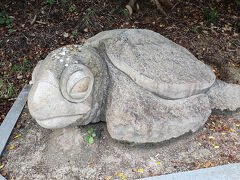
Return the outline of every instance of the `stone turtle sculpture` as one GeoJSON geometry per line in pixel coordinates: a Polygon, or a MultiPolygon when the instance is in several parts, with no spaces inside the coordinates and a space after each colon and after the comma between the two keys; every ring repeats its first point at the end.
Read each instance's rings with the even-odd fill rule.
{"type": "Polygon", "coordinates": [[[135,29],[123,29],[102,32],[86,41],[84,45],[70,45],[55,50],[48,55],[45,60],[39,62],[33,72],[32,79],[33,85],[30,92],[28,100],[29,109],[31,114],[41,126],[50,129],[63,128],[69,125],[84,125],[101,121],[106,121],[108,131],[112,138],[119,140],[138,143],[159,142],[178,137],[190,131],[194,132],[204,125],[211,113],[211,109],[215,109],[235,111],[240,108],[240,86],[226,83],[216,79],[211,69],[196,58],[189,51],[157,33],[149,30],[135,29]]]}

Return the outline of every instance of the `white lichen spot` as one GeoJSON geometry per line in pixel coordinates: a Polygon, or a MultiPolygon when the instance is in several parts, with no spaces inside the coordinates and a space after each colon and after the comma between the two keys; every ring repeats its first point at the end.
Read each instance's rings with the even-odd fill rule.
{"type": "Polygon", "coordinates": [[[65,51],[61,51],[63,52],[60,52],[60,55],[64,56],[66,54],[65,51]]]}
{"type": "Polygon", "coordinates": [[[69,66],[67,65],[69,64],[65,64],[65,67],[69,66]]]}
{"type": "Polygon", "coordinates": [[[63,62],[63,59],[60,59],[60,62],[63,62]]]}

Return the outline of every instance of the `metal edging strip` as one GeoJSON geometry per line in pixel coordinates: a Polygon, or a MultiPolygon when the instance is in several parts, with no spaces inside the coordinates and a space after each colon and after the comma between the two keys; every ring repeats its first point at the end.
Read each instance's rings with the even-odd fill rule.
{"type": "MultiPolygon", "coordinates": [[[[30,88],[30,86],[29,85],[25,85],[19,95],[2,123],[0,127],[0,158],[2,154],[10,136],[15,125],[20,115],[27,100],[28,95],[30,88]]],[[[0,180],[6,180],[4,177],[0,175],[0,180]]]]}

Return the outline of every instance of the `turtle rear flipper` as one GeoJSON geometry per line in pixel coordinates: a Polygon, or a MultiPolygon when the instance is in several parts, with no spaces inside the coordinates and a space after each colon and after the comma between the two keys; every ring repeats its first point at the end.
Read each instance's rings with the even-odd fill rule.
{"type": "Polygon", "coordinates": [[[213,109],[226,110],[235,111],[238,109],[240,109],[240,87],[239,85],[227,83],[220,80],[216,80],[214,84],[212,86],[207,93],[208,96],[210,101],[211,107],[213,109]]]}

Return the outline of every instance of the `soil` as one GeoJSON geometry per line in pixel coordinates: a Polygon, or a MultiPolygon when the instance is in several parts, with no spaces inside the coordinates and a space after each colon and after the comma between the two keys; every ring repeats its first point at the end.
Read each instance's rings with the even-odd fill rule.
{"type": "MultiPolygon", "coordinates": [[[[65,0],[67,1],[56,0],[51,4],[51,0],[32,0],[26,1],[0,0],[0,12],[6,11],[5,19],[15,19],[10,23],[11,27],[6,24],[0,24],[0,125],[6,115],[24,84],[29,82],[31,78],[31,73],[38,61],[45,58],[49,52],[64,45],[71,44],[81,44],[87,39],[102,31],[107,30],[121,28],[137,28],[150,29],[163,35],[186,48],[200,60],[212,67],[217,77],[222,80],[236,84],[240,84],[240,7],[238,1],[222,0],[211,1],[204,0],[196,1],[192,0],[184,1],[177,0],[173,1],[174,6],[170,9],[164,8],[168,16],[161,15],[149,0],[139,1],[140,9],[134,11],[133,15],[129,16],[125,6],[129,0],[65,0]]],[[[139,177],[199,168],[218,165],[240,161],[239,154],[239,125],[239,120],[230,119],[225,115],[213,115],[202,130],[190,138],[184,140],[185,144],[182,150],[188,152],[188,143],[196,138],[201,137],[195,142],[196,147],[203,147],[211,154],[207,156],[202,156],[201,160],[194,160],[193,152],[201,152],[193,148],[190,154],[181,155],[182,159],[175,156],[176,161],[175,165],[171,166],[164,161],[175,161],[170,155],[181,151],[181,145],[176,141],[177,144],[175,149],[169,149],[164,145],[158,146],[159,152],[167,154],[168,150],[171,152],[169,156],[157,158],[165,164],[162,169],[142,175],[139,177]],[[184,163],[188,156],[191,159],[188,164],[184,163]],[[215,138],[214,141],[209,139],[213,134],[215,138]],[[214,130],[215,128],[220,129],[220,132],[214,130]],[[220,135],[226,131],[227,135],[220,135]],[[159,147],[163,147],[166,151],[163,150],[159,147]],[[216,147],[211,144],[217,144],[216,147]]],[[[29,130],[33,133],[33,139],[36,135],[33,131],[45,131],[35,125],[32,130],[25,120],[20,119],[14,131],[15,134],[19,131],[24,134],[29,130]]],[[[11,175],[11,169],[5,169],[0,169],[1,172],[8,170],[7,175],[11,175]]],[[[133,171],[131,177],[138,177],[139,173],[133,171]]],[[[127,150],[129,146],[121,145],[123,151],[127,150]]],[[[20,154],[13,154],[16,158],[20,158],[20,154]]],[[[141,163],[133,168],[141,168],[141,163]]],[[[7,165],[7,161],[3,158],[3,162],[7,165]]],[[[111,171],[105,170],[105,175],[111,171]]],[[[38,146],[33,143],[34,149],[38,146]]],[[[28,149],[23,148],[26,154],[28,149]]],[[[37,138],[33,141],[37,144],[37,138]]],[[[18,175],[13,173],[13,176],[18,175]]]]}
{"type": "Polygon", "coordinates": [[[8,180],[36,179],[41,180],[49,179],[54,180],[81,180],[93,180],[134,179],[160,175],[177,172],[211,167],[231,163],[240,162],[240,112],[230,113],[224,113],[214,112],[206,123],[205,126],[195,133],[189,133],[175,139],[157,144],[146,144],[138,145],[121,142],[112,139],[108,133],[105,123],[90,124],[86,126],[65,128],[52,131],[41,127],[32,119],[26,107],[18,123],[23,125],[14,130],[9,143],[6,148],[0,161],[0,165],[3,165],[0,171],[8,180]],[[96,135],[93,145],[84,140],[85,139],[91,127],[96,135]]]}

